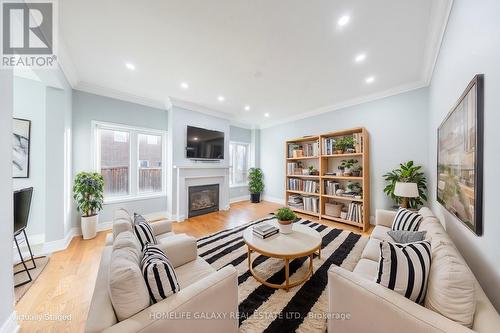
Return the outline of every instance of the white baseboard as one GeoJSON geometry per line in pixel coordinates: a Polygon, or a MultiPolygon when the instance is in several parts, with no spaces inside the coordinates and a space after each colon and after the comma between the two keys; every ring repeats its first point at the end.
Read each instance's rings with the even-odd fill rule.
{"type": "Polygon", "coordinates": [[[5,322],[1,325],[0,329],[0,333],[16,333],[18,332],[20,328],[17,322],[16,317],[16,313],[14,310],[12,313],[5,322]]]}
{"type": "Polygon", "coordinates": [[[280,198],[264,195],[263,198],[264,201],[267,201],[280,204],[283,205],[285,204],[285,200],[284,198],[280,198]]]}
{"type": "Polygon", "coordinates": [[[250,196],[249,195],[245,195],[243,196],[235,197],[230,199],[230,204],[238,202],[246,201],[250,200],[250,196]]]}

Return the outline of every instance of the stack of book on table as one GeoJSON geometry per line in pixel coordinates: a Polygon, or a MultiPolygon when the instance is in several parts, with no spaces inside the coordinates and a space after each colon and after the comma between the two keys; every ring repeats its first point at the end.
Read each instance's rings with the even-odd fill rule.
{"type": "Polygon", "coordinates": [[[253,226],[253,234],[258,237],[264,239],[265,239],[274,235],[278,233],[279,229],[276,227],[270,224],[266,223],[263,223],[256,226],[253,226]]]}

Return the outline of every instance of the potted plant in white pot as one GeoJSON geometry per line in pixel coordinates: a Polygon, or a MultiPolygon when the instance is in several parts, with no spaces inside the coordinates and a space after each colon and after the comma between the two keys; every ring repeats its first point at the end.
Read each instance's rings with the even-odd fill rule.
{"type": "Polygon", "coordinates": [[[279,209],[278,210],[275,215],[278,221],[279,225],[280,232],[284,234],[289,234],[293,232],[293,222],[297,217],[295,213],[289,208],[285,207],[279,209]]]}
{"type": "Polygon", "coordinates": [[[100,174],[96,173],[80,172],[75,178],[73,189],[73,197],[76,202],[78,210],[81,214],[81,227],[84,240],[85,239],[90,239],[95,237],[98,220],[98,213],[102,208],[103,200],[104,182],[103,178],[100,174]]]}
{"type": "Polygon", "coordinates": [[[251,202],[254,203],[259,203],[260,201],[260,195],[264,189],[263,174],[262,170],[259,168],[250,168],[249,171],[248,179],[248,183],[249,191],[251,195],[251,202]]]}

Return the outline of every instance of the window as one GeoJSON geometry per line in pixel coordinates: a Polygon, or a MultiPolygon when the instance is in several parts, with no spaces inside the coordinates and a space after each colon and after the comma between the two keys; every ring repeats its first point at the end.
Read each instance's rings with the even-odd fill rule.
{"type": "Polygon", "coordinates": [[[95,168],[103,176],[105,185],[104,190],[105,201],[139,198],[150,195],[164,195],[165,191],[165,133],[160,131],[136,128],[126,126],[94,122],[93,126],[95,141],[95,168]]]}
{"type": "Polygon", "coordinates": [[[249,165],[250,145],[247,143],[243,143],[231,142],[229,151],[230,167],[230,186],[246,185],[249,165]]]}

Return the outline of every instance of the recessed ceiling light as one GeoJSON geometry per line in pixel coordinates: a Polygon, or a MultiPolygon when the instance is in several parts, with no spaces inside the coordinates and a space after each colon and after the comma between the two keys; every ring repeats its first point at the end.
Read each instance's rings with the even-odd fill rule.
{"type": "Polygon", "coordinates": [[[223,102],[225,99],[225,97],[221,95],[217,97],[218,101],[223,102]]]}
{"type": "Polygon", "coordinates": [[[182,82],[180,85],[181,88],[183,89],[187,89],[189,88],[189,84],[185,82],[182,82]]]}
{"type": "Polygon", "coordinates": [[[368,84],[370,84],[374,82],[375,80],[376,79],[372,76],[371,76],[367,78],[366,77],[365,82],[368,84]]]}
{"type": "Polygon", "coordinates": [[[266,118],[270,117],[270,114],[269,113],[265,113],[264,116],[264,117],[268,117],[266,118]]]}
{"type": "Polygon", "coordinates": [[[245,105],[244,108],[245,111],[250,111],[251,107],[249,105],[245,105]]]}
{"type": "Polygon", "coordinates": [[[135,70],[135,65],[131,63],[126,63],[125,65],[127,69],[131,70],[135,70]]]}
{"type": "Polygon", "coordinates": [[[355,58],[355,62],[359,63],[364,61],[366,58],[366,54],[362,53],[360,54],[358,54],[355,58]]]}
{"type": "Polygon", "coordinates": [[[343,15],[345,16],[340,17],[338,21],[337,22],[338,26],[343,27],[341,26],[345,26],[350,20],[350,16],[346,15],[343,15]]]}
{"type": "Polygon", "coordinates": [[[193,137],[194,142],[195,141],[198,141],[198,137],[193,137]]]}

